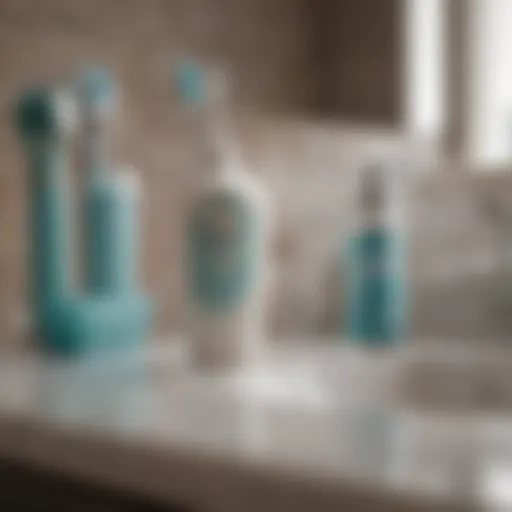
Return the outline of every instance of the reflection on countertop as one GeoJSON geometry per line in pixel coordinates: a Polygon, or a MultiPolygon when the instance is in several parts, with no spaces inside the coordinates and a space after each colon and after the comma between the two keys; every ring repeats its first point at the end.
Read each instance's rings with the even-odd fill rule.
{"type": "Polygon", "coordinates": [[[285,344],[270,350],[267,359],[251,368],[226,372],[195,373],[185,366],[182,345],[167,340],[141,351],[72,361],[55,360],[34,355],[12,356],[0,362],[0,456],[11,456],[85,475],[93,479],[191,502],[200,509],[243,500],[262,510],[291,510],[297,500],[308,511],[306,493],[319,510],[336,510],[336,506],[361,504],[375,510],[411,510],[459,510],[464,506],[512,506],[512,415],[440,410],[420,410],[403,401],[404,369],[412,363],[411,350],[404,349],[393,352],[359,353],[339,343],[291,347],[285,344]],[[197,479],[208,480],[197,493],[197,479]]]}

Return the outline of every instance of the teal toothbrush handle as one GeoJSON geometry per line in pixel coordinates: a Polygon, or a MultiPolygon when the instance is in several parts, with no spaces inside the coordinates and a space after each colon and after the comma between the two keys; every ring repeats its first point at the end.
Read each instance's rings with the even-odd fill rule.
{"type": "Polygon", "coordinates": [[[86,192],[85,221],[86,225],[87,269],[87,288],[91,293],[108,294],[132,294],[137,288],[137,258],[138,238],[137,234],[138,214],[137,198],[125,193],[115,176],[94,177],[86,192]]]}
{"type": "Polygon", "coordinates": [[[32,298],[37,322],[41,321],[41,316],[58,300],[67,292],[69,281],[69,259],[68,226],[69,210],[66,198],[65,171],[62,153],[54,148],[36,147],[28,147],[30,170],[28,177],[30,208],[30,237],[31,241],[29,267],[32,285],[32,298]]]}

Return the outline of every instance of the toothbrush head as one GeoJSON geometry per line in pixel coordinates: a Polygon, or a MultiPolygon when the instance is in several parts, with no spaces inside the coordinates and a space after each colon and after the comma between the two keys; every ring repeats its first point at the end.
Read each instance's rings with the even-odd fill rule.
{"type": "Polygon", "coordinates": [[[180,101],[184,104],[191,105],[198,105],[203,104],[206,100],[206,93],[205,74],[200,64],[192,60],[185,60],[178,65],[175,71],[175,84],[180,101]]]}
{"type": "Polygon", "coordinates": [[[15,123],[23,139],[30,142],[34,141],[59,139],[72,132],[76,124],[76,106],[73,98],[67,89],[38,86],[25,91],[18,100],[15,106],[14,113],[15,123]]]}
{"type": "Polygon", "coordinates": [[[85,108],[90,112],[99,114],[111,111],[115,105],[117,94],[116,85],[108,69],[97,67],[86,68],[79,80],[79,96],[85,108]]]}

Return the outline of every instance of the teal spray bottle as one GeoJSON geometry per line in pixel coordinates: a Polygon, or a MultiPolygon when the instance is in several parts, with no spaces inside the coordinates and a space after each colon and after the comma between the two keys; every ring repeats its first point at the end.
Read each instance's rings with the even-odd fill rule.
{"type": "Polygon", "coordinates": [[[363,167],[358,176],[358,181],[355,193],[355,223],[349,234],[344,264],[347,290],[346,295],[348,335],[351,340],[367,346],[388,346],[400,340],[404,336],[406,325],[406,236],[404,224],[404,188],[396,169],[379,164],[363,167]]]}

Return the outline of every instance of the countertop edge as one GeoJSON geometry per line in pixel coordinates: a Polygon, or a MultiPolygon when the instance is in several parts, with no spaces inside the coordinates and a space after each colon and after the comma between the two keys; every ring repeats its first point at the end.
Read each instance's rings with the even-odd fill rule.
{"type": "Polygon", "coordinates": [[[129,491],[165,504],[185,504],[198,511],[251,512],[259,510],[270,512],[288,510],[315,511],[338,511],[342,507],[354,506],[359,511],[379,512],[472,510],[469,504],[451,503],[431,497],[410,496],[374,485],[370,482],[326,479],[323,475],[313,476],[250,464],[241,464],[220,454],[203,454],[192,447],[151,444],[144,439],[142,443],[135,438],[118,439],[105,433],[73,427],[63,428],[41,422],[36,423],[12,416],[0,416],[0,457],[20,463],[27,463],[38,469],[63,472],[70,477],[124,491],[129,491]]]}

